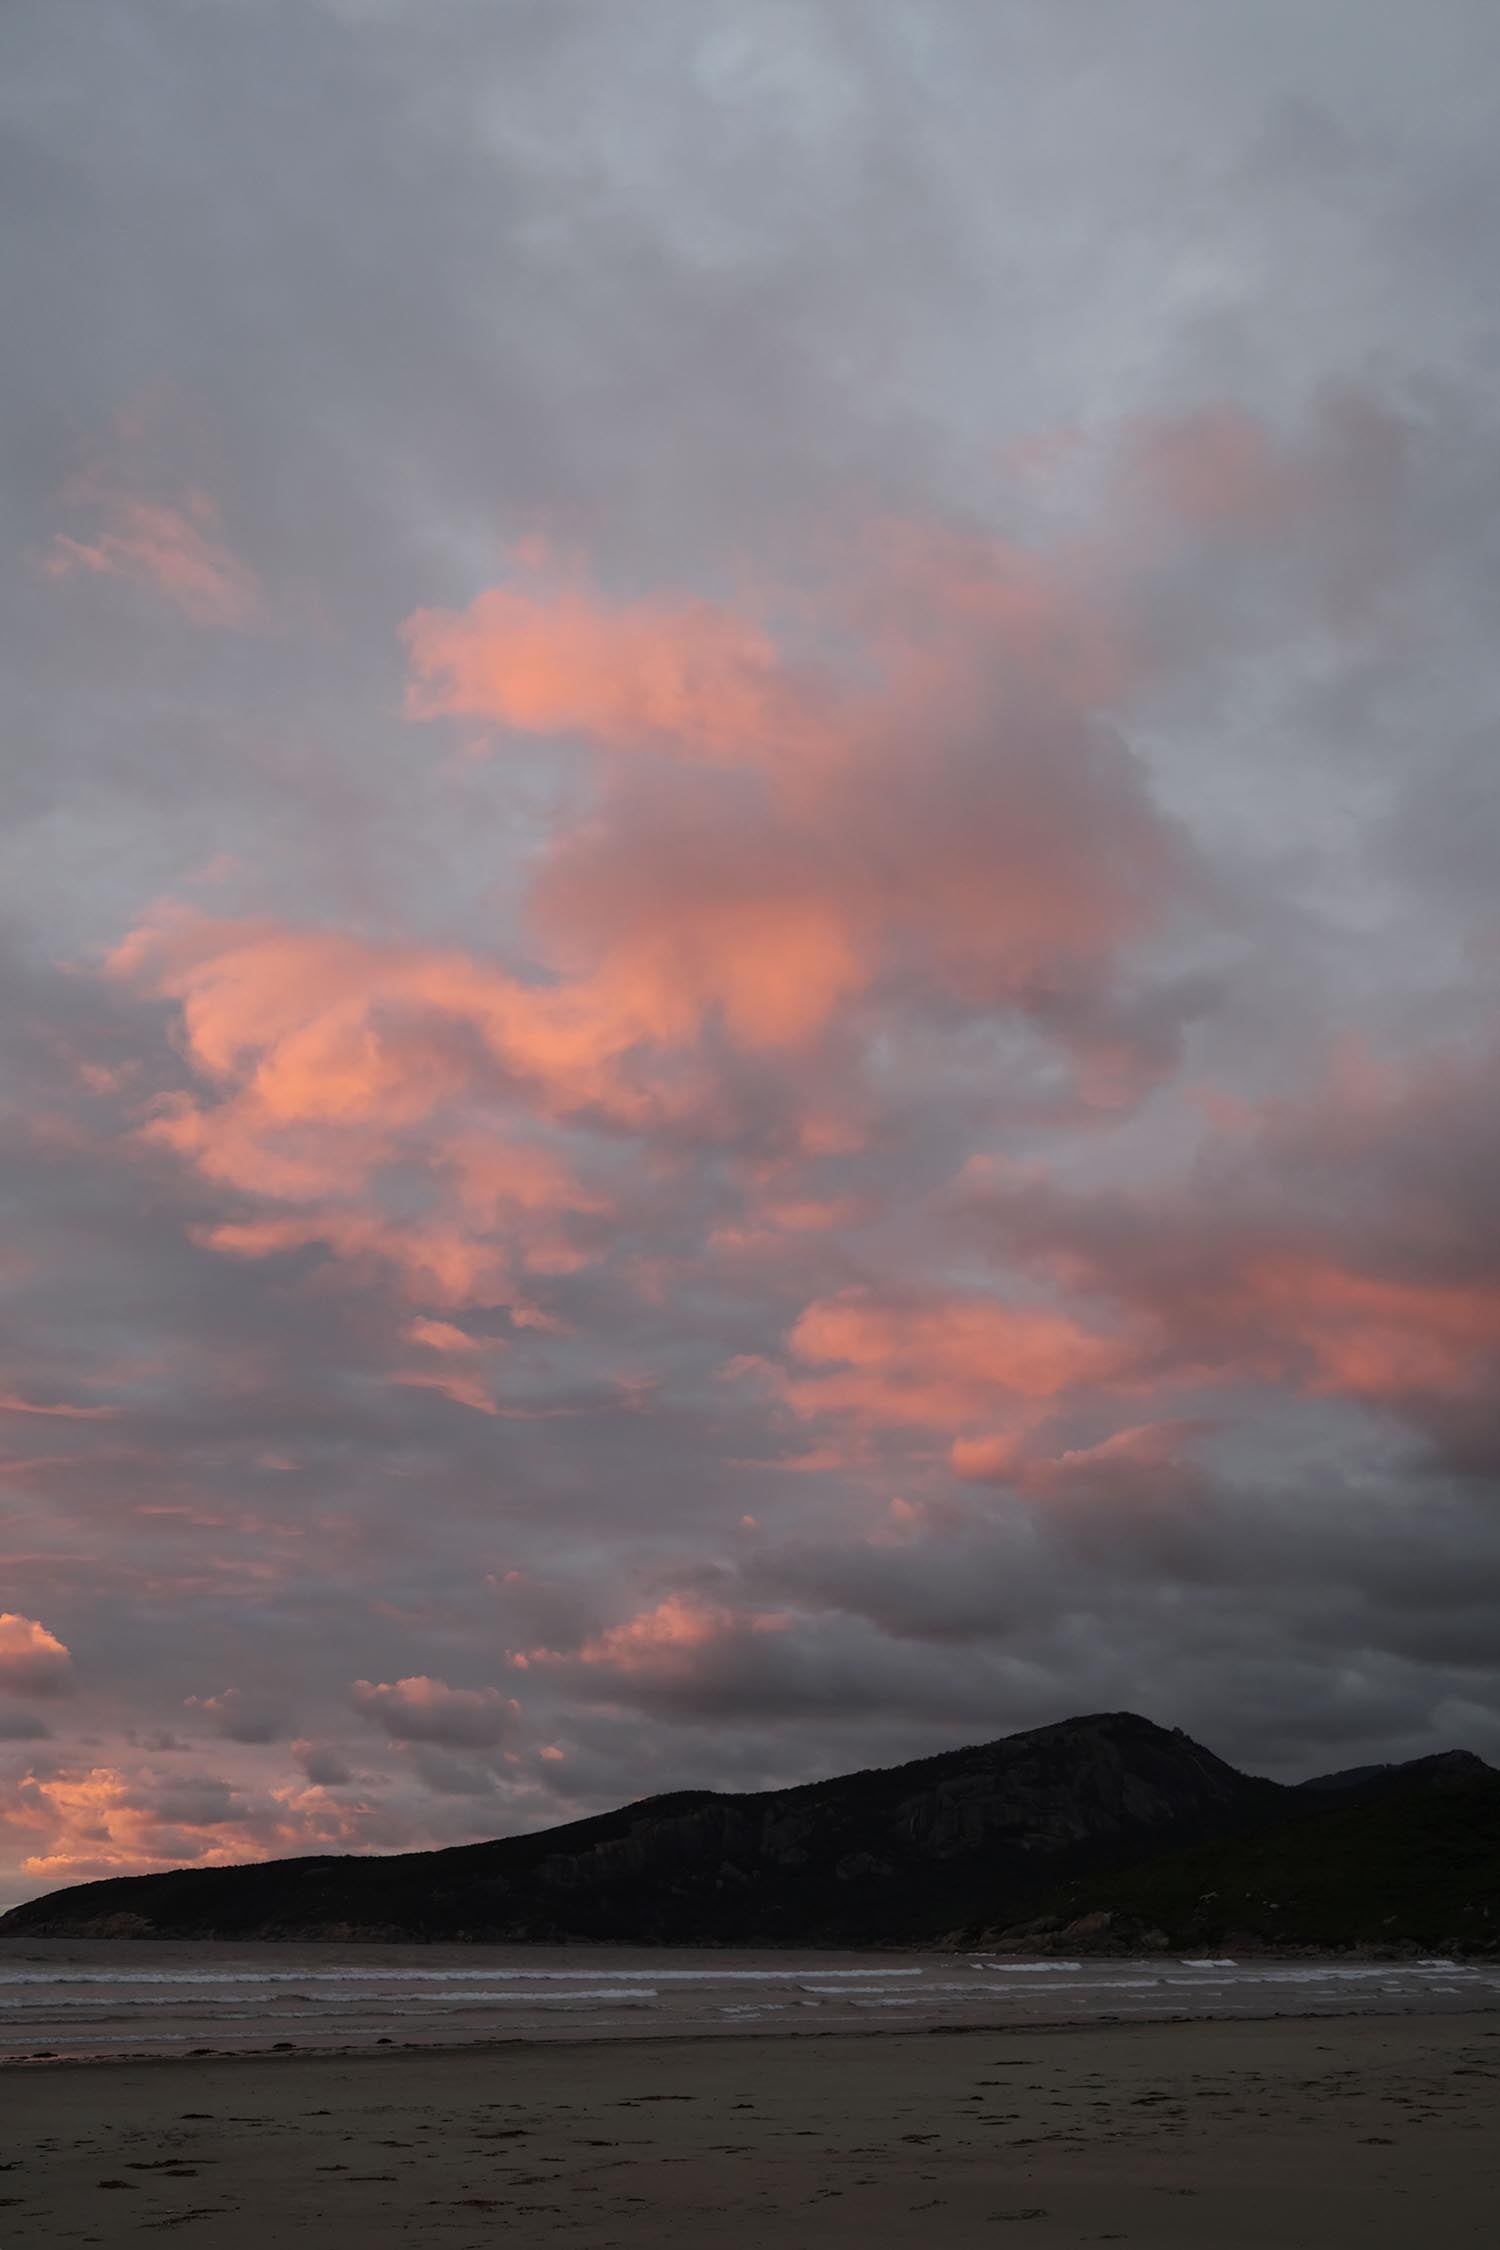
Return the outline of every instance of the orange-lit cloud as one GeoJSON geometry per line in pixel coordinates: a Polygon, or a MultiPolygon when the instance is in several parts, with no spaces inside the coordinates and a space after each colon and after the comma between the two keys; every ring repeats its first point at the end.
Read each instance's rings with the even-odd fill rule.
{"type": "MultiPolygon", "coordinates": [[[[1493,1101],[1494,1057],[1471,1049],[1437,1052],[1402,1070],[1341,1043],[1323,1080],[1298,1097],[1207,1116],[1218,1137],[1217,1193],[1207,1200],[1192,1179],[1173,1189],[1069,1197],[1038,1178],[976,1180],[972,1207],[998,1222],[997,1248],[1067,1292],[1085,1291],[1141,1340],[1137,1384],[1248,1384],[1385,1406],[1437,1432],[1454,1411],[1481,1403],[1500,1370],[1500,1276],[1488,1233],[1463,1222],[1455,1187],[1477,1171],[1493,1101]]],[[[965,1473],[980,1473],[978,1452],[964,1456],[965,1473]]]]}
{"type": "MultiPolygon", "coordinates": [[[[872,537],[853,586],[785,605],[805,638],[820,620],[862,655],[836,666],[789,655],[759,618],[699,603],[613,601],[544,569],[446,619],[426,612],[411,625],[415,707],[540,731],[572,727],[599,751],[667,744],[692,760],[671,782],[605,757],[593,806],[561,822],[539,857],[526,911],[535,954],[513,963],[468,949],[163,910],[115,949],[112,975],[175,1006],[198,1086],[162,1098],[140,1128],[148,1141],[260,1207],[203,1225],[199,1239],[241,1258],[318,1245],[345,1262],[386,1264],[413,1298],[443,1307],[520,1300],[524,1275],[563,1275],[596,1257],[609,1203],[536,1127],[578,1117],[644,1136],[673,1127],[729,1135],[735,1118],[718,1043],[774,1061],[807,1154],[857,1146],[864,1048],[910,1009],[1011,1010],[1057,1034],[1088,1084],[1108,1062],[1112,1085],[1131,1081],[1132,1033],[1111,1017],[1116,959],[1161,920],[1181,878],[1179,844],[1153,810],[1138,767],[1096,718],[1115,681],[1106,637],[1042,564],[993,542],[896,525],[872,537]],[[397,1213],[384,1185],[404,1167],[424,1183],[397,1213]]],[[[400,1379],[460,1392],[422,1370],[400,1379]]]]}
{"type": "MultiPolygon", "coordinates": [[[[837,710],[843,755],[765,762],[781,736],[745,744],[744,772],[606,776],[598,815],[559,832],[539,866],[532,920],[547,956],[618,1014],[641,1022],[657,1040],[683,1041],[716,1009],[738,1043],[759,1048],[794,1046],[821,1035],[859,1000],[889,989],[972,1007],[1001,1006],[1058,1017],[1107,984],[1117,953],[1160,923],[1186,881],[1182,842],[1152,809],[1140,771],[1099,717],[1117,680],[1110,650],[1082,603],[1031,560],[988,544],[897,526],[872,543],[866,582],[830,601],[830,629],[865,649],[854,686],[828,681],[818,707],[837,710]]],[[[806,663],[787,669],[787,695],[805,692],[806,663]]]]}
{"type": "Polygon", "coordinates": [[[780,1611],[739,1611],[685,1594],[671,1594],[634,1615],[587,1638],[574,1649],[535,1648],[512,1653],[512,1668],[597,1676],[600,1686],[612,1679],[666,1685],[691,1679],[704,1661],[747,1640],[786,1632],[792,1620],[780,1611]]]}
{"type": "Polygon", "coordinates": [[[788,1340],[793,1359],[817,1373],[794,1372],[785,1379],[784,1396],[803,1415],[834,1414],[865,1424],[951,1432],[993,1417],[1000,1411],[1024,1413],[1077,1387],[1107,1387],[1129,1370],[1133,1354],[1122,1338],[1095,1333],[1066,1314],[1046,1308],[1015,1305],[975,1293],[942,1297],[882,1297],[867,1288],[811,1304],[796,1321],[788,1340]]]}
{"type": "Polygon", "coordinates": [[[404,1339],[439,1357],[436,1366],[430,1362],[394,1371],[390,1379],[400,1386],[433,1390],[453,1402],[490,1416],[499,1413],[498,1405],[478,1365],[481,1355],[490,1356],[505,1349],[503,1339],[475,1337],[452,1323],[420,1316],[405,1327],[404,1339]],[[455,1359],[468,1363],[455,1365],[455,1359]]]}
{"type": "Polygon", "coordinates": [[[651,1670],[737,1631],[764,1633],[784,1630],[787,1620],[778,1613],[762,1613],[746,1616],[679,1596],[673,1596],[586,1641],[578,1651],[578,1662],[626,1671],[651,1670]]]}
{"type": "Polygon", "coordinates": [[[215,1777],[169,1783],[107,1763],[23,1774],[10,1788],[0,1791],[0,1824],[37,1845],[20,1863],[38,1888],[152,1871],[177,1865],[222,1866],[304,1850],[355,1849],[367,1840],[374,1808],[362,1801],[330,1798],[317,1784],[278,1789],[252,1802],[215,1777]]]}
{"type": "Polygon", "coordinates": [[[445,1353],[472,1353],[480,1348],[479,1341],[460,1328],[447,1322],[420,1317],[408,1324],[405,1332],[409,1340],[426,1348],[445,1353]]]}
{"type": "Polygon", "coordinates": [[[1042,1497],[1092,1497],[1119,1507],[1175,1495],[1193,1487],[1196,1475],[1184,1458],[1184,1445],[1192,1427],[1179,1422],[1130,1425],[1091,1445],[1065,1448],[1050,1454],[1025,1434],[955,1439],[950,1456],[955,1473],[966,1481],[999,1484],[1042,1497]]]}
{"type": "Polygon", "coordinates": [[[544,1100],[563,1108],[582,1106],[607,1087],[610,1034],[571,1040],[545,993],[528,990],[495,964],[416,947],[368,946],[327,933],[175,915],[141,929],[113,957],[113,974],[180,1002],[187,1045],[206,1090],[161,1103],[140,1128],[144,1139],[189,1163],[207,1179],[257,1198],[264,1214],[207,1225],[201,1238],[227,1254],[253,1259],[317,1245],[350,1262],[387,1265],[415,1299],[447,1307],[524,1296],[520,1275],[566,1271],[590,1255],[577,1227],[603,1214],[606,1200],[535,1134],[475,1127],[471,1108],[496,1101],[499,1075],[552,1069],[544,1100]],[[417,1207],[397,1216],[379,1197],[381,1175],[402,1164],[421,1175],[417,1207]]]}
{"type": "Polygon", "coordinates": [[[0,1612],[0,1691],[23,1695],[53,1695],[65,1692],[72,1684],[72,1657],[67,1647],[39,1621],[12,1611],[0,1612]]]}
{"type": "Polygon", "coordinates": [[[1281,1352],[1306,1354],[1310,1387],[1348,1396],[1395,1400],[1419,1395],[1460,1397],[1483,1388],[1500,1360],[1500,1277],[1466,1284],[1405,1279],[1361,1271],[1308,1256],[1291,1253],[1253,1260],[1242,1283],[1246,1307],[1270,1338],[1282,1338],[1281,1352]]]}
{"type": "Polygon", "coordinates": [[[575,733],[613,748],[661,748],[710,761],[755,762],[828,748],[831,723],[789,678],[774,641],[759,623],[702,600],[609,602],[585,585],[543,574],[539,583],[490,589],[461,612],[418,611],[404,629],[413,673],[408,707],[415,718],[455,717],[540,735],[575,733]]]}

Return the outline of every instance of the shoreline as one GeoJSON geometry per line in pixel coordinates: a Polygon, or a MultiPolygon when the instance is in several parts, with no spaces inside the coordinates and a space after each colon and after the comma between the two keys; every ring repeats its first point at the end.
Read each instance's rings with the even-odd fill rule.
{"type": "Polygon", "coordinates": [[[639,2047],[662,2041],[854,2038],[1141,2024],[1472,2014],[1500,2007],[1500,1973],[1439,1955],[1411,1964],[1281,1958],[1008,1959],[809,1952],[803,1955],[623,1950],[582,1960],[564,1949],[354,1949],[350,1951],[93,1943],[0,1955],[0,2073],[123,2062],[200,2063],[216,2058],[506,2052],[587,2045],[639,2047]]]}
{"type": "Polygon", "coordinates": [[[1225,2012],[1218,2015],[1184,2013],[1016,2018],[922,2024],[865,2022],[787,2025],[730,2024],[672,2029],[597,2029],[584,2034],[559,2030],[445,2040],[402,2040],[391,2036],[357,2043],[275,2042],[269,2046],[238,2048],[205,2046],[188,2051],[142,2049],[112,2054],[51,2054],[0,2057],[0,2076],[86,2071],[255,2066],[283,2068],[300,2064],[380,2064],[519,2054],[646,2050],[774,2044],[796,2049],[821,2043],[1029,2038],[1143,2035],[1277,2025],[1448,2023],[1479,2024],[1483,2034],[1500,2039],[1500,1996],[1483,2004],[1441,2009],[1423,2005],[1359,2006],[1225,2012]]]}

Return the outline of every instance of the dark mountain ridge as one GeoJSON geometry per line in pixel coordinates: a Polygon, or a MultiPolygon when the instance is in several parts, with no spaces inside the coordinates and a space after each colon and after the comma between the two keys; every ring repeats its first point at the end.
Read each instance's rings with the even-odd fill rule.
{"type": "Polygon", "coordinates": [[[1294,1789],[1241,1773],[1183,1734],[1118,1712],[1073,1720],[902,1765],[752,1795],[683,1790],[545,1831],[452,1849],[379,1857],[325,1856],[111,1879],[48,1894],[0,1917],[0,1936],[730,1944],[941,1944],[1117,1949],[1218,1942],[1486,1947],[1500,1938],[1500,1774],[1463,1754],[1334,1776],[1294,1789]]]}

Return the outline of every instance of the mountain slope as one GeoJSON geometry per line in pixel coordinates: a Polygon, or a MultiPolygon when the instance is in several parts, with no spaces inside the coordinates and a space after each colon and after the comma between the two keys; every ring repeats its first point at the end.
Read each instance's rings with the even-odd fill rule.
{"type": "Polygon", "coordinates": [[[934,1937],[965,1920],[1023,1910],[1049,1878],[1129,1854],[1165,1834],[1199,1835],[1250,1813],[1278,1791],[1240,1774],[1186,1737],[1126,1713],[1077,1720],[902,1766],[752,1796],[693,1792],[655,1798],[545,1833],[441,1851],[379,1858],[315,1858],[95,1882],[26,1903],[0,1922],[6,1934],[132,1934],[255,1937],[566,1937],[690,1942],[934,1937]]]}
{"type": "Polygon", "coordinates": [[[1127,1713],[1079,1719],[905,1765],[754,1795],[678,1792],[538,1834],[447,1850],[385,1857],[322,1857],[108,1880],[53,1893],[0,1918],[0,1936],[315,1939],[583,1940],[658,1943],[921,1943],[952,1939],[1014,1946],[1119,1949],[1191,1944],[1492,1946],[1500,1940],[1500,1776],[1474,1758],[1440,1757],[1296,1790],[1242,1774],[1185,1736],[1127,1713]]]}
{"type": "MultiPolygon", "coordinates": [[[[1421,1948],[1437,1952],[1500,1953],[1500,1775],[1477,1759],[1451,1754],[1378,1771],[1325,1796],[1321,1806],[1292,1805],[1250,1829],[1156,1852],[1130,1865],[1064,1888],[1054,1908],[1070,1950],[1078,1949],[1077,1917],[1100,1920],[1099,1943],[1126,1942],[1133,1931],[1156,1930],[1178,1948],[1421,1948]]],[[[1026,1943],[1053,1941],[1033,1931],[1026,1943]]]]}

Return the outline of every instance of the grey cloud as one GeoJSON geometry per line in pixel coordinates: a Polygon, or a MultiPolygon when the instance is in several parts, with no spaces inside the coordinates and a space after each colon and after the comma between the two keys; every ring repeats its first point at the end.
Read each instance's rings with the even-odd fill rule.
{"type": "Polygon", "coordinates": [[[155,1791],[147,1801],[152,1818],[160,1822],[192,1828],[213,1826],[242,1818],[248,1809],[232,1784],[217,1776],[185,1776],[155,1791]]]}
{"type": "Polygon", "coordinates": [[[215,1696],[187,1698],[187,1707],[202,1713],[226,1740],[245,1744],[264,1745],[284,1738],[290,1728],[286,1713],[267,1701],[245,1693],[235,1687],[229,1687],[215,1696]]]}
{"type": "Polygon", "coordinates": [[[48,1739],[52,1730],[36,1713],[18,1708],[0,1709],[0,1741],[34,1741],[48,1739]]]}
{"type": "Polygon", "coordinates": [[[494,1687],[476,1689],[453,1687],[440,1680],[419,1676],[388,1683],[355,1682],[350,1692],[354,1708],[398,1742],[484,1747],[499,1743],[508,1721],[506,1701],[494,1687]]]}
{"type": "Polygon", "coordinates": [[[343,1787],[354,1778],[348,1765],[338,1752],[328,1746],[305,1741],[293,1743],[294,1754],[308,1782],[319,1787],[343,1787]]]}
{"type": "Polygon", "coordinates": [[[494,1799],[497,1792],[494,1773],[483,1765],[451,1757],[436,1749],[420,1747],[412,1749],[410,1763],[425,1789],[442,1796],[494,1799]]]}

